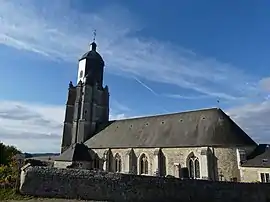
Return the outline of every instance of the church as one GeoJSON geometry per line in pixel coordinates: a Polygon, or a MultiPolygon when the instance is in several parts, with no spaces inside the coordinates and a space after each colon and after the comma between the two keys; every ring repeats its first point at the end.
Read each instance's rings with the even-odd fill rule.
{"type": "Polygon", "coordinates": [[[104,60],[97,51],[97,44],[93,41],[89,50],[79,59],[77,81],[75,85],[71,82],[69,84],[61,147],[61,154],[54,160],[54,167],[63,168],[98,169],[110,172],[117,172],[129,174],[159,176],[220,181],[255,182],[269,182],[270,164],[270,153],[269,146],[265,144],[258,144],[253,140],[224,112],[218,108],[213,108],[167,114],[120,120],[109,120],[109,88],[103,85],[104,60]]]}

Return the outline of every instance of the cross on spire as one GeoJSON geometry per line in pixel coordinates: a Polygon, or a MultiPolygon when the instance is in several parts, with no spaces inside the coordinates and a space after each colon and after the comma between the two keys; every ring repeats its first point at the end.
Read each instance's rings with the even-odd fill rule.
{"type": "Polygon", "coordinates": [[[220,98],[218,96],[217,101],[217,107],[220,108],[220,98]]]}
{"type": "Polygon", "coordinates": [[[97,46],[95,42],[96,38],[96,28],[93,32],[93,42],[89,44],[90,48],[90,50],[92,50],[96,51],[96,48],[97,46]]]}
{"type": "Polygon", "coordinates": [[[93,32],[93,42],[95,42],[96,38],[96,28],[93,32]]]}

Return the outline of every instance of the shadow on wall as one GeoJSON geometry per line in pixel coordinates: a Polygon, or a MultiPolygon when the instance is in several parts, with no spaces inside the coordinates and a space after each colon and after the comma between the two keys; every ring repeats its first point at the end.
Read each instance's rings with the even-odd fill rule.
{"type": "Polygon", "coordinates": [[[217,181],[219,180],[218,167],[218,159],[215,155],[215,151],[213,149],[213,153],[208,147],[207,151],[208,165],[208,171],[210,180],[217,181]]]}
{"type": "Polygon", "coordinates": [[[128,153],[127,155],[129,155],[129,164],[130,174],[137,174],[138,172],[137,165],[138,167],[137,162],[137,158],[135,153],[133,149],[131,149],[128,153]]]}
{"type": "Polygon", "coordinates": [[[163,152],[162,151],[162,150],[159,151],[159,155],[160,163],[159,161],[160,166],[159,164],[160,174],[160,176],[166,176],[166,172],[167,174],[166,169],[166,158],[163,152]]]}

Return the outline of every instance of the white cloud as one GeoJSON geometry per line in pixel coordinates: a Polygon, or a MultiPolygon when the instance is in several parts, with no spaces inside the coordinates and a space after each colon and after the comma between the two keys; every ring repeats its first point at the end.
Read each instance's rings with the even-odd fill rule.
{"type": "Polygon", "coordinates": [[[189,96],[177,94],[163,94],[163,96],[170,97],[170,98],[183,99],[189,100],[204,99],[209,97],[207,96],[202,95],[194,96],[189,96]]]}
{"type": "Polygon", "coordinates": [[[270,77],[266,77],[268,78],[264,78],[259,82],[261,89],[262,87],[262,90],[266,91],[269,95],[270,93],[270,77]]]}
{"type": "Polygon", "coordinates": [[[228,115],[237,123],[249,134],[258,142],[263,143],[269,143],[270,141],[270,126],[269,122],[270,112],[270,101],[266,100],[265,102],[259,103],[247,104],[243,106],[239,107],[232,108],[227,111],[228,115]]]}
{"type": "MultiPolygon", "coordinates": [[[[43,104],[29,103],[10,101],[0,101],[0,141],[1,141],[7,144],[16,145],[20,149],[24,151],[31,152],[57,152],[59,151],[62,134],[62,131],[65,107],[60,105],[47,105],[43,104]]],[[[113,105],[114,109],[111,109],[110,119],[122,119],[126,117],[125,113],[127,108],[123,104],[118,103],[118,105],[113,105]]]]}
{"type": "Polygon", "coordinates": [[[24,151],[32,152],[41,151],[39,152],[52,151],[59,151],[61,137],[62,131],[62,126],[64,114],[64,106],[56,106],[44,105],[32,103],[28,103],[8,101],[0,101],[0,140],[7,144],[11,144],[17,146],[24,151]]]}
{"type": "Polygon", "coordinates": [[[95,13],[82,13],[72,9],[66,1],[59,0],[48,3],[41,6],[35,1],[26,1],[18,3],[14,0],[0,0],[0,43],[17,48],[31,51],[48,56],[55,59],[60,58],[74,63],[78,57],[86,50],[87,45],[91,39],[93,30],[97,28],[98,32],[97,40],[100,50],[107,64],[107,71],[130,76],[132,78],[142,78],[153,81],[166,83],[175,85],[202,93],[208,96],[212,96],[232,100],[254,96],[257,92],[257,80],[229,64],[223,63],[211,58],[207,58],[201,57],[190,51],[173,45],[169,43],[159,42],[152,39],[146,39],[135,37],[136,32],[141,28],[131,13],[121,7],[110,7],[99,11],[95,13]]]}

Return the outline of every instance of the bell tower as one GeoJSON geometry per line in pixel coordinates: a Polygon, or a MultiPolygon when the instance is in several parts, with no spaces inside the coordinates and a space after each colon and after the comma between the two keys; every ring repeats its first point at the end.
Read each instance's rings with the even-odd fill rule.
{"type": "Polygon", "coordinates": [[[83,55],[79,60],[77,79],[76,87],[70,84],[69,91],[69,95],[67,104],[66,109],[66,116],[64,124],[62,144],[61,153],[67,149],[71,145],[78,143],[83,143],[94,135],[99,124],[103,124],[108,122],[109,118],[109,93],[108,86],[103,87],[103,82],[104,62],[101,56],[97,51],[97,45],[94,40],[90,45],[90,50],[83,55]]]}

